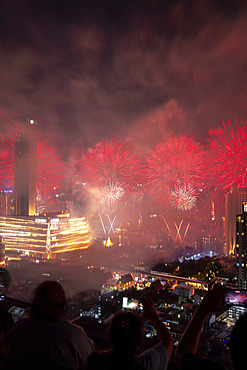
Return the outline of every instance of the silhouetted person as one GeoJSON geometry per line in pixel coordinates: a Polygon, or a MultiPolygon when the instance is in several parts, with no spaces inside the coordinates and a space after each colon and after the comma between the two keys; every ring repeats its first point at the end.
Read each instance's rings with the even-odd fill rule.
{"type": "MultiPolygon", "coordinates": [[[[1,267],[0,268],[0,293],[1,299],[5,300],[5,296],[7,292],[11,281],[11,277],[8,271],[1,267]]],[[[12,316],[9,312],[5,310],[0,307],[0,321],[1,327],[4,333],[5,334],[6,334],[14,323],[12,316]]]]}
{"type": "Polygon", "coordinates": [[[231,335],[230,342],[230,347],[232,360],[234,369],[237,370],[246,370],[247,368],[247,358],[246,354],[247,346],[247,313],[243,314],[245,315],[240,316],[240,317],[233,328],[231,335]]]}
{"type": "Polygon", "coordinates": [[[0,369],[5,369],[7,370],[7,363],[9,359],[10,353],[10,347],[7,339],[0,323],[0,369]]]}
{"type": "Polygon", "coordinates": [[[108,351],[98,351],[91,354],[88,360],[88,370],[94,370],[99,369],[103,370],[110,369],[126,370],[139,369],[162,370],[166,368],[173,349],[173,341],[170,333],[155,310],[152,300],[148,298],[143,299],[144,312],[147,318],[153,322],[160,342],[156,345],[138,355],[136,354],[139,346],[143,343],[144,337],[144,327],[142,317],[137,313],[126,311],[115,314],[112,320],[108,333],[108,338],[112,348],[108,351]]]}
{"type": "Polygon", "coordinates": [[[197,355],[196,354],[201,332],[205,321],[209,313],[221,312],[227,309],[223,304],[223,299],[226,289],[223,285],[219,284],[209,284],[209,289],[195,313],[186,328],[177,346],[175,355],[178,366],[183,370],[220,370],[225,368],[222,365],[216,362],[209,358],[205,358],[197,355]]]}
{"type": "Polygon", "coordinates": [[[69,369],[73,370],[86,368],[88,355],[94,350],[93,342],[88,338],[83,329],[62,319],[64,314],[65,302],[65,294],[61,285],[54,281],[45,281],[38,286],[35,293],[30,313],[30,318],[18,321],[10,330],[8,336],[11,346],[11,353],[9,367],[11,369],[40,369],[48,370],[51,369],[69,369]]]}

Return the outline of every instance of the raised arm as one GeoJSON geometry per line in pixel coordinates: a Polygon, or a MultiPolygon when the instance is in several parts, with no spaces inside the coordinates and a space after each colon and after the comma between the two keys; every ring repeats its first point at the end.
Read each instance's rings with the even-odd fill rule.
{"type": "Polygon", "coordinates": [[[152,321],[157,332],[158,338],[161,344],[165,346],[168,352],[168,356],[170,359],[173,349],[173,340],[169,331],[161,318],[159,318],[158,314],[155,309],[155,307],[150,297],[144,297],[146,298],[142,298],[142,300],[145,316],[151,321],[152,321]]]}
{"type": "Polygon", "coordinates": [[[202,329],[206,318],[209,313],[218,312],[224,311],[226,308],[223,304],[223,299],[226,289],[223,285],[219,284],[209,285],[209,289],[185,330],[176,348],[175,356],[177,364],[180,366],[180,362],[183,355],[187,353],[195,354],[197,350],[199,340],[202,329]]]}

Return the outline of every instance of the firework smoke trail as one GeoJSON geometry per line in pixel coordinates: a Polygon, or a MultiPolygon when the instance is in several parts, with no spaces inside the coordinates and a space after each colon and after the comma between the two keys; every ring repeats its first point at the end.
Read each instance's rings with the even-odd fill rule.
{"type": "Polygon", "coordinates": [[[173,235],[169,226],[169,225],[166,220],[164,216],[162,214],[162,217],[166,225],[172,239],[174,241],[173,235]]]}
{"type": "Polygon", "coordinates": [[[218,193],[222,200],[226,192],[227,193],[231,187],[247,187],[247,131],[246,122],[242,121],[238,123],[236,118],[234,128],[230,120],[228,123],[222,122],[222,126],[210,131],[209,144],[210,142],[210,154],[207,163],[208,167],[207,176],[209,183],[218,193]]]}
{"type": "Polygon", "coordinates": [[[175,240],[175,242],[178,236],[180,242],[181,244],[182,240],[180,232],[183,222],[183,218],[180,222],[179,226],[178,227],[175,221],[174,224],[176,228],[177,232],[175,240]]]}
{"type": "Polygon", "coordinates": [[[153,197],[156,201],[163,200],[170,197],[171,192],[176,192],[181,187],[185,187],[188,183],[193,188],[199,188],[203,178],[205,170],[204,161],[204,154],[199,144],[194,141],[193,137],[187,137],[182,135],[178,138],[174,138],[167,141],[167,142],[158,144],[155,150],[152,151],[146,159],[146,162],[144,172],[144,183],[148,195],[153,197]]]}
{"type": "Polygon", "coordinates": [[[176,242],[178,238],[180,243],[184,241],[190,226],[190,222],[189,221],[185,230],[182,238],[181,231],[182,225],[184,220],[183,219],[181,220],[179,226],[174,220],[173,223],[175,227],[176,231],[175,239],[171,231],[171,229],[168,223],[163,215],[162,216],[162,217],[165,223],[171,237],[173,242],[176,243],[176,242]]]}
{"type": "Polygon", "coordinates": [[[11,135],[6,138],[2,138],[0,146],[0,186],[3,190],[6,186],[7,188],[14,187],[14,146],[15,136],[11,135]]]}
{"type": "Polygon", "coordinates": [[[92,189],[92,192],[99,202],[106,207],[117,203],[122,199],[128,199],[134,191],[136,189],[139,177],[139,162],[136,156],[126,143],[121,140],[114,139],[110,141],[104,140],[90,148],[81,156],[80,163],[76,165],[77,170],[76,175],[81,177],[82,181],[86,183],[89,190],[92,189]]]}
{"type": "Polygon", "coordinates": [[[190,226],[190,222],[189,222],[184,233],[184,238],[183,238],[184,240],[186,236],[189,228],[190,226]]]}
{"type": "Polygon", "coordinates": [[[102,217],[100,213],[98,213],[101,223],[105,236],[106,236],[106,231],[103,221],[102,217]]]}
{"type": "MultiPolygon", "coordinates": [[[[40,142],[38,139],[37,144],[37,196],[48,196],[55,193],[55,188],[60,187],[62,182],[63,178],[62,174],[64,169],[62,158],[57,152],[55,148],[50,146],[44,141],[40,142]]],[[[8,138],[4,139],[0,145],[0,162],[1,166],[0,173],[0,182],[6,186],[10,187],[14,187],[14,149],[15,135],[10,135],[8,138]]]]}
{"type": "Polygon", "coordinates": [[[109,214],[107,214],[108,219],[110,224],[109,235],[112,229],[113,234],[114,232],[113,226],[116,219],[116,216],[114,217],[112,221],[111,220],[109,214]]]}
{"type": "Polygon", "coordinates": [[[173,191],[171,191],[170,195],[171,205],[175,208],[181,211],[187,211],[192,209],[196,204],[197,198],[196,193],[196,189],[195,189],[190,185],[183,185],[185,186],[180,186],[176,189],[173,191]]]}

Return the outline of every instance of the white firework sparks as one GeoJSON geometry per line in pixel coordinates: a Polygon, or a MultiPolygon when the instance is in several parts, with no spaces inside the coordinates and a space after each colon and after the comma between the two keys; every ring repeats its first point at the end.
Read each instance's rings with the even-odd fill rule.
{"type": "Polygon", "coordinates": [[[171,205],[175,208],[179,210],[184,211],[190,210],[195,206],[197,198],[195,189],[190,185],[179,186],[175,191],[172,191],[170,195],[171,199],[171,205]]]}
{"type": "Polygon", "coordinates": [[[125,191],[119,182],[110,181],[104,186],[97,191],[97,198],[101,205],[105,206],[109,206],[114,205],[119,202],[120,199],[124,196],[125,192],[125,191]]]}

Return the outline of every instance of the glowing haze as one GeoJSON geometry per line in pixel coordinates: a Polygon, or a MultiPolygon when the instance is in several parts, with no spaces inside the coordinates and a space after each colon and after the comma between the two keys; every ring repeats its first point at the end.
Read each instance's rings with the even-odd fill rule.
{"type": "Polygon", "coordinates": [[[27,123],[28,118],[34,117],[38,124],[41,139],[56,145],[65,158],[69,157],[75,139],[82,137],[86,149],[103,139],[109,140],[114,137],[130,140],[139,153],[146,154],[159,142],[164,141],[167,136],[193,136],[200,142],[207,138],[209,128],[215,129],[222,120],[246,119],[247,76],[246,71],[247,4],[245,0],[185,0],[177,1],[163,0],[151,1],[135,0],[115,1],[111,0],[73,1],[39,0],[31,2],[27,0],[1,0],[0,45],[1,56],[0,63],[1,89],[0,94],[0,134],[6,134],[27,123]]]}

